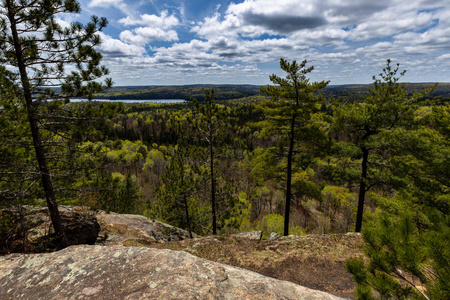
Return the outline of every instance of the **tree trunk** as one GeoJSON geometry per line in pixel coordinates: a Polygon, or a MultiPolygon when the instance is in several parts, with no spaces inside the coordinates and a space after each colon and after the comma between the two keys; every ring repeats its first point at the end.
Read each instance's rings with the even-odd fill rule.
{"type": "Polygon", "coordinates": [[[358,203],[357,213],[356,220],[355,232],[361,232],[363,217],[365,199],[366,189],[367,173],[368,165],[368,161],[369,151],[366,147],[362,147],[361,150],[363,151],[363,155],[361,167],[362,167],[361,172],[360,185],[358,203]]]}
{"type": "Polygon", "coordinates": [[[19,69],[24,98],[26,102],[27,112],[34,145],[35,151],[46,199],[47,205],[54,230],[58,239],[60,239],[62,246],[67,246],[68,242],[62,224],[54,192],[52,180],[48,168],[38,124],[38,120],[35,116],[35,109],[33,105],[32,95],[29,81],[24,61],[23,53],[17,30],[14,10],[11,1],[7,0],[8,16],[11,26],[11,33],[13,37],[15,51],[17,58],[17,65],[19,69]]]}
{"type": "Polygon", "coordinates": [[[291,122],[290,137],[289,142],[289,146],[287,166],[287,175],[286,190],[285,209],[284,232],[284,236],[290,235],[289,234],[289,222],[291,198],[292,191],[291,193],[292,163],[293,154],[294,140],[295,117],[296,116],[293,116],[291,122]]]}
{"type": "Polygon", "coordinates": [[[188,203],[186,195],[183,195],[184,204],[185,206],[185,210],[187,225],[189,233],[190,238],[192,239],[193,237],[191,227],[191,225],[189,213],[188,203]]]}
{"type": "Polygon", "coordinates": [[[210,170],[211,190],[211,197],[212,213],[212,217],[213,235],[217,235],[217,230],[216,211],[216,206],[215,191],[215,187],[214,166],[214,156],[212,140],[211,138],[210,143],[210,170]]]}
{"type": "Polygon", "coordinates": [[[183,197],[183,203],[184,201],[186,219],[188,231],[189,231],[189,235],[192,240],[193,237],[191,227],[188,204],[186,192],[184,182],[184,167],[182,164],[182,169],[181,184],[184,190],[183,197]]]}

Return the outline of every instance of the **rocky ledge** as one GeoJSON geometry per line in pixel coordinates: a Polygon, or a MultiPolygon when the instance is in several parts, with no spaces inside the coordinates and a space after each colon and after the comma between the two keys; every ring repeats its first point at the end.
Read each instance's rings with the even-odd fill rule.
{"type": "Polygon", "coordinates": [[[285,281],[273,279],[250,271],[205,260],[184,252],[140,247],[78,245],[67,248],[57,252],[41,254],[16,254],[0,257],[0,299],[331,299],[342,299],[320,291],[310,289],[285,281]]]}
{"type": "MultiPolygon", "coordinates": [[[[140,215],[124,214],[118,214],[113,212],[107,213],[101,211],[96,214],[96,217],[101,225],[100,236],[108,237],[102,242],[105,244],[117,244],[138,246],[171,241],[178,241],[190,238],[189,232],[159,221],[150,219],[140,215]]],[[[194,233],[191,234],[194,238],[199,236],[194,233]]]]}
{"type": "MultiPolygon", "coordinates": [[[[156,243],[162,243],[170,241],[178,241],[190,238],[190,232],[153,219],[138,215],[97,212],[92,211],[85,207],[60,205],[59,209],[63,226],[65,230],[70,244],[94,244],[99,236],[99,242],[105,245],[144,246],[156,243]]],[[[47,207],[18,206],[6,209],[0,209],[0,254],[7,254],[13,252],[46,252],[59,248],[52,244],[53,231],[47,207]]],[[[199,237],[194,232],[191,237],[199,237]]]]}

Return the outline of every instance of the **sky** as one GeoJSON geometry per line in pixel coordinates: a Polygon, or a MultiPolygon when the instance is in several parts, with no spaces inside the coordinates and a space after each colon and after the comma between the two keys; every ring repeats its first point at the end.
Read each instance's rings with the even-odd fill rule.
{"type": "Polygon", "coordinates": [[[79,21],[86,24],[92,15],[108,18],[109,24],[100,34],[103,42],[98,49],[103,55],[103,64],[110,69],[110,75],[116,86],[135,85],[233,84],[268,84],[270,74],[284,75],[279,66],[280,58],[300,61],[307,60],[309,66],[314,66],[314,71],[308,75],[312,81],[331,80],[330,84],[371,83],[373,75],[379,74],[389,58],[407,72],[402,82],[450,82],[450,0],[218,0],[80,0],[82,12],[77,15],[61,15],[62,22],[79,21]]]}

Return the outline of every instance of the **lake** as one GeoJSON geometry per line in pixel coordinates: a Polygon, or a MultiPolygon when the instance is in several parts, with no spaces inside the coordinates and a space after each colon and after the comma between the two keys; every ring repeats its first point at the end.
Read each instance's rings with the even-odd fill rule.
{"type": "MultiPolygon", "coordinates": [[[[117,99],[113,100],[107,99],[94,99],[91,101],[104,102],[113,102],[134,103],[181,103],[186,101],[183,99],[150,99],[146,100],[146,99],[141,100],[125,99],[117,99]]],[[[78,102],[87,101],[87,99],[70,99],[71,102],[78,102]]]]}

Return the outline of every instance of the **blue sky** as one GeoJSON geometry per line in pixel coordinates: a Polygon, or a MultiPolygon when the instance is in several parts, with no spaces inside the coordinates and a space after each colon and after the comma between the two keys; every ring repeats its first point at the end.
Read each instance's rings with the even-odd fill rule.
{"type": "Polygon", "coordinates": [[[267,84],[272,73],[283,75],[279,68],[279,57],[301,61],[305,59],[316,68],[309,78],[313,80],[331,80],[331,84],[370,83],[373,75],[380,73],[388,58],[408,70],[403,80],[407,82],[450,82],[450,0],[237,0],[233,1],[185,0],[81,0],[82,11],[80,15],[61,15],[62,21],[78,21],[86,23],[91,15],[106,17],[110,23],[101,34],[103,42],[99,49],[104,57],[104,63],[109,69],[115,85],[171,85],[204,83],[221,84],[267,84]]]}

